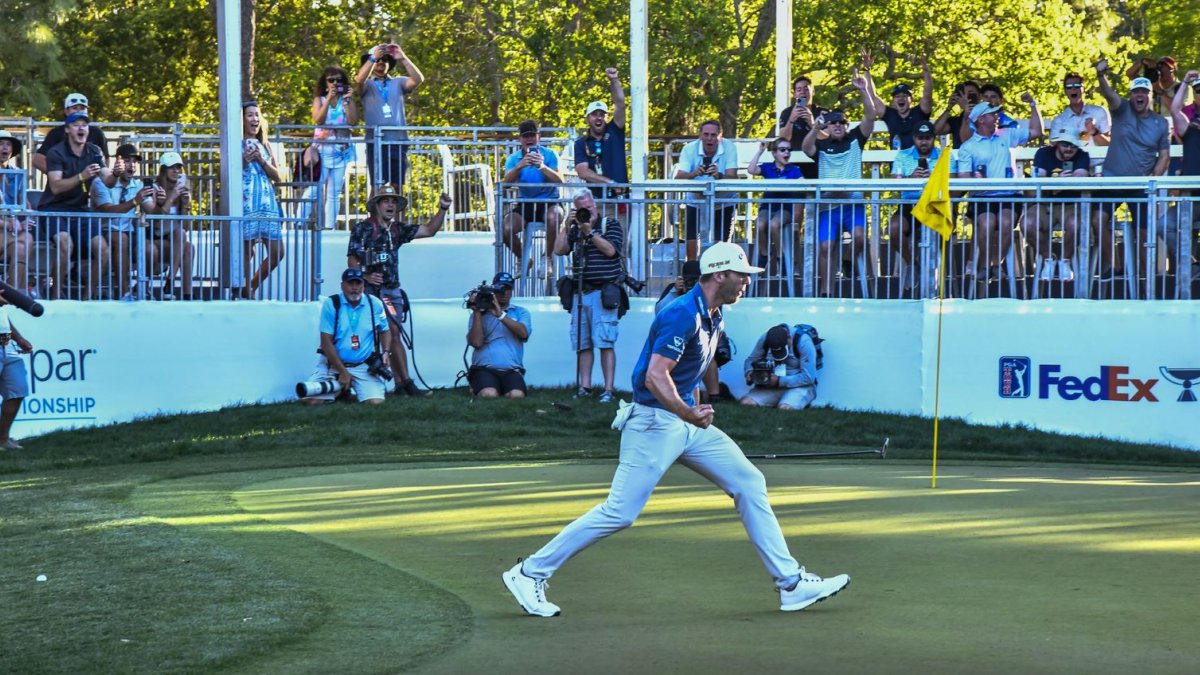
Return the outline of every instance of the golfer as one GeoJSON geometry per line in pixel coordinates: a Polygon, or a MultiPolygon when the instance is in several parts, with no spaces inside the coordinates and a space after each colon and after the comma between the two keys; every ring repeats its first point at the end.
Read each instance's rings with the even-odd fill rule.
{"type": "Polygon", "coordinates": [[[837,594],[851,582],[846,574],[826,579],[805,571],[790,554],[768,499],[764,477],[729,436],[712,425],[714,410],[711,405],[697,405],[695,391],[714,354],[723,329],[722,306],[736,303],[748,287],[750,275],[764,270],[749,265],[740,246],[723,242],[714,245],[702,254],[700,283],[656,316],[633,375],[633,405],[622,403],[612,426],[622,432],[619,464],[606,500],[569,525],[540,550],[501,575],[505,584],[527,614],[542,617],[558,616],[560,608],[546,599],[547,580],[569,559],[592,544],[632,524],[667,469],[677,461],[713,482],[732,497],[749,537],[779,591],[782,611],[797,611],[837,594]]]}

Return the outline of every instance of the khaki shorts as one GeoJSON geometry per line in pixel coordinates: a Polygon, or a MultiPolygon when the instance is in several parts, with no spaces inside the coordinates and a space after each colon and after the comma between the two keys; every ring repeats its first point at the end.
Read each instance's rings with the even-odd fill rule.
{"type": "Polygon", "coordinates": [[[743,396],[764,407],[777,407],[782,404],[795,409],[803,409],[809,407],[816,396],[815,387],[772,388],[753,387],[743,396]]]}

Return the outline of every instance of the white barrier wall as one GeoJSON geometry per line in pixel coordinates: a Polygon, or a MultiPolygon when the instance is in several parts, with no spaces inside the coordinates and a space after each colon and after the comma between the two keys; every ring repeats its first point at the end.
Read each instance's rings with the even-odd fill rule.
{"type": "MultiPolygon", "coordinates": [[[[986,424],[1016,423],[1063,432],[1165,443],[1200,450],[1200,403],[1183,400],[1188,374],[1200,385],[1200,304],[1183,302],[990,301],[945,303],[940,413],[986,424]]],[[[242,403],[292,400],[295,383],[310,374],[315,355],[318,305],[267,302],[211,303],[47,303],[46,315],[38,320],[16,312],[13,322],[36,346],[29,358],[31,392],[13,429],[20,438],[64,428],[119,422],[162,413],[212,410],[242,403]]],[[[937,301],[753,299],[728,309],[727,325],[738,351],[721,375],[735,393],[743,391],[742,364],[760,334],[776,323],[811,323],[826,340],[817,404],[840,408],[929,415],[933,413],[937,301]]],[[[414,315],[415,364],[430,386],[449,387],[463,367],[467,313],[458,300],[416,301],[414,315]]],[[[569,348],[569,315],[551,298],[521,303],[533,314],[533,332],[526,349],[527,380],[534,386],[567,385],[574,382],[574,355],[569,348]]],[[[626,390],[652,318],[653,302],[635,298],[634,307],[621,323],[616,387],[626,390]]],[[[593,383],[601,383],[598,361],[593,383]]]]}

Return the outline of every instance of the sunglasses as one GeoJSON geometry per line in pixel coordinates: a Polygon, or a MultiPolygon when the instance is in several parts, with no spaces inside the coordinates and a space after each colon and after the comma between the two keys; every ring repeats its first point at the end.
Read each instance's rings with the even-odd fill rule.
{"type": "Polygon", "coordinates": [[[332,77],[330,78],[326,78],[326,82],[335,84],[342,83],[346,80],[340,77],[332,77]]]}
{"type": "Polygon", "coordinates": [[[1083,89],[1083,83],[1071,83],[1069,84],[1065,84],[1063,88],[1070,89],[1083,89]]]}
{"type": "Polygon", "coordinates": [[[776,147],[776,152],[790,153],[793,149],[789,147],[778,147],[777,149],[776,147]]]}
{"type": "Polygon", "coordinates": [[[846,125],[848,121],[842,120],[829,120],[826,124],[833,125],[846,125]]]}

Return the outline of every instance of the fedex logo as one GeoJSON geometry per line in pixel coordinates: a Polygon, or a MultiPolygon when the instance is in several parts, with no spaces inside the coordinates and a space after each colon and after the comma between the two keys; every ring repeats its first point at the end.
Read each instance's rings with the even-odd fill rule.
{"type": "Polygon", "coordinates": [[[1065,400],[1076,400],[1082,397],[1090,401],[1098,401],[1102,400],[1132,402],[1138,401],[1159,402],[1152,390],[1159,380],[1154,378],[1143,380],[1126,377],[1130,368],[1123,366],[1101,366],[1099,375],[1085,378],[1058,375],[1062,369],[1060,364],[1043,364],[1038,367],[1038,398],[1048,400],[1052,387],[1059,397],[1065,400]]]}

